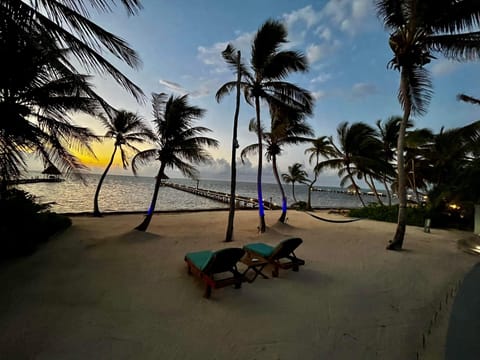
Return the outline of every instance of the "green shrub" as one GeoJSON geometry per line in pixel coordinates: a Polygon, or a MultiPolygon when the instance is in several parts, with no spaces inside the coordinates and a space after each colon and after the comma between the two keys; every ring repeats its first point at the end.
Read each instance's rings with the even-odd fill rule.
{"type": "MultiPolygon", "coordinates": [[[[427,206],[413,207],[407,207],[406,212],[406,221],[407,225],[424,227],[426,217],[431,219],[431,227],[436,228],[456,228],[466,230],[473,230],[473,206],[466,204],[462,204],[462,211],[454,211],[443,208],[439,208],[433,209],[427,206]]],[[[378,204],[371,204],[363,208],[351,209],[348,216],[364,218],[381,221],[396,223],[398,219],[398,205],[388,206],[382,206],[378,204]]]]}
{"type": "MultiPolygon", "coordinates": [[[[371,204],[365,207],[350,210],[349,215],[353,217],[367,218],[374,220],[397,223],[398,218],[398,205],[388,206],[382,206],[378,204],[371,204]]],[[[428,207],[407,207],[406,212],[406,221],[407,225],[418,226],[423,226],[426,218],[430,217],[430,213],[428,207]]]]}
{"type": "Polygon", "coordinates": [[[1,194],[0,199],[0,258],[8,258],[32,254],[37,248],[40,243],[47,241],[49,237],[58,232],[67,228],[71,225],[71,221],[68,217],[49,212],[49,205],[38,203],[36,197],[24,191],[16,189],[9,189],[1,194]]]}

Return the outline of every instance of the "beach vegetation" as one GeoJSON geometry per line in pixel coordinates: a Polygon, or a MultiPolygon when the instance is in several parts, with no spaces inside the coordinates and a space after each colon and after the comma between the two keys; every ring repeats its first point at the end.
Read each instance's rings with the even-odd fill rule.
{"type": "MultiPolygon", "coordinates": [[[[284,24],[275,20],[267,20],[258,30],[253,39],[250,63],[250,69],[244,63],[240,65],[242,76],[241,87],[244,93],[246,101],[255,108],[258,133],[257,134],[258,150],[257,191],[259,203],[259,231],[263,233],[266,229],[262,190],[263,142],[260,101],[262,100],[270,104],[277,104],[287,106],[303,111],[307,114],[311,114],[313,107],[313,98],[310,92],[286,81],[285,78],[290,74],[296,72],[305,72],[309,69],[306,57],[301,53],[290,50],[281,50],[281,46],[287,43],[287,30],[284,24]]],[[[236,88],[237,81],[231,81],[222,85],[216,94],[217,102],[236,88]]],[[[232,52],[236,51],[232,46],[232,52]]]]}
{"type": "Polygon", "coordinates": [[[128,168],[129,162],[127,153],[127,149],[137,153],[140,151],[133,144],[141,144],[148,140],[155,141],[155,135],[147,125],[142,117],[134,113],[124,110],[114,111],[113,117],[100,117],[107,131],[103,138],[114,139],[114,148],[110,160],[100,178],[96,190],[94,197],[94,203],[93,216],[101,216],[98,200],[102,184],[115,158],[117,151],[119,151],[124,170],[128,168]]]}
{"type": "Polygon", "coordinates": [[[194,179],[198,177],[198,171],[194,165],[210,162],[211,158],[205,147],[217,147],[219,141],[202,135],[212,131],[208,128],[194,125],[195,121],[203,117],[205,110],[188,103],[188,95],[178,96],[172,95],[168,97],[166,93],[152,94],[153,121],[157,147],[138,152],[132,159],[132,170],[136,176],[139,167],[156,160],[161,163],[156,177],[153,195],[150,206],[144,220],[135,229],[142,231],[146,231],[152,219],[162,179],[166,178],[165,169],[175,168],[181,171],[184,176],[194,179]]]}
{"type": "Polygon", "coordinates": [[[66,216],[50,212],[50,204],[40,203],[36,197],[22,190],[12,188],[2,192],[0,199],[0,214],[1,218],[0,227],[0,259],[3,259],[32,254],[40,244],[45,242],[54,234],[71,226],[71,219],[66,216]]]}
{"type": "Polygon", "coordinates": [[[389,44],[394,56],[389,63],[389,67],[400,72],[400,82],[398,94],[398,99],[403,110],[402,120],[400,124],[397,146],[398,195],[399,203],[397,226],[394,238],[386,248],[390,250],[400,250],[403,245],[406,223],[407,193],[407,181],[404,156],[406,131],[409,119],[413,115],[420,116],[426,113],[428,105],[432,95],[432,85],[430,75],[425,66],[435,59],[433,53],[439,53],[451,60],[462,61],[478,60],[480,55],[480,33],[476,31],[480,20],[480,3],[473,2],[438,0],[434,1],[412,0],[376,0],[377,14],[390,34],[389,44]]]}

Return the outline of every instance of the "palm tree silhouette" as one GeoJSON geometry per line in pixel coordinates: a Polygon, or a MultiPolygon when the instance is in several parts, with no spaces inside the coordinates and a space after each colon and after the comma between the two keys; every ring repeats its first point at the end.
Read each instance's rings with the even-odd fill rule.
{"type": "Polygon", "coordinates": [[[292,195],[295,203],[297,203],[297,200],[295,194],[295,183],[304,183],[308,181],[307,172],[301,168],[303,165],[299,163],[294,163],[293,165],[288,167],[288,173],[283,173],[282,175],[282,179],[287,183],[291,183],[292,185],[292,195]]]}
{"type": "Polygon", "coordinates": [[[0,107],[2,115],[0,126],[0,173],[2,182],[19,176],[26,169],[25,154],[31,153],[40,157],[46,167],[54,165],[66,176],[86,167],[69,151],[72,149],[93,155],[89,142],[98,138],[88,129],[74,125],[69,115],[76,112],[97,116],[101,114],[101,106],[86,76],[82,75],[63,65],[61,59],[70,55],[71,51],[67,48],[60,48],[41,32],[33,31],[28,36],[17,30],[30,20],[18,12],[10,12],[13,17],[0,22],[0,53],[5,54],[3,66],[6,71],[0,71],[0,107]]]}
{"type": "MultiPolygon", "coordinates": [[[[314,168],[314,172],[318,172],[325,168],[337,169],[339,176],[343,177],[341,183],[342,188],[349,180],[356,190],[360,189],[354,178],[362,176],[360,174],[367,172],[371,165],[376,163],[377,159],[380,157],[378,153],[379,149],[379,141],[375,136],[375,130],[367,124],[361,122],[353,123],[350,127],[348,122],[343,122],[337,128],[337,138],[339,143],[337,146],[331,137],[328,138],[333,148],[333,152],[328,159],[321,162],[314,168]]],[[[366,206],[360,191],[355,191],[358,197],[363,206],[366,206]]]]}
{"type": "Polygon", "coordinates": [[[153,120],[156,132],[158,147],[142,151],[136,154],[132,161],[133,174],[137,174],[138,166],[146,164],[152,160],[157,160],[161,163],[156,179],[151,205],[143,222],[134,229],[145,231],[148,227],[153,215],[161,182],[165,176],[165,170],[169,168],[178,168],[186,177],[196,178],[198,172],[192,163],[206,163],[212,159],[205,149],[205,146],[218,146],[218,141],[201,135],[212,130],[204,127],[193,126],[193,122],[204,115],[205,110],[188,104],[187,95],[177,97],[172,95],[166,101],[166,93],[152,94],[152,101],[154,118],[153,120]]]}
{"type": "MultiPolygon", "coordinates": [[[[259,203],[259,217],[260,221],[259,230],[264,233],[266,227],[262,192],[262,163],[263,159],[260,99],[270,104],[283,104],[302,111],[308,114],[312,114],[313,98],[308,91],[283,80],[291,73],[299,71],[304,72],[308,70],[308,64],[305,56],[298,52],[286,50],[280,50],[281,46],[287,42],[287,30],[283,24],[274,20],[268,20],[258,30],[253,40],[250,64],[250,70],[241,62],[240,67],[242,75],[241,87],[248,103],[254,107],[256,113],[258,149],[257,191],[259,203]]],[[[236,88],[237,81],[231,81],[222,85],[215,95],[218,102],[226,95],[236,88]]],[[[232,53],[236,51],[233,46],[230,46],[232,53]]]]}
{"type": "Polygon", "coordinates": [[[101,187],[106,176],[114,160],[117,150],[120,150],[120,152],[122,163],[124,169],[128,168],[128,159],[125,147],[138,153],[140,151],[131,144],[134,143],[142,143],[148,140],[155,140],[155,136],[145,123],[143,119],[138,115],[125,110],[119,110],[114,116],[113,118],[101,118],[103,123],[107,130],[104,138],[110,138],[115,140],[114,145],[114,149],[109,162],[99,181],[94,197],[94,206],[93,215],[97,217],[101,215],[98,204],[98,199],[101,187]]]}
{"type": "MultiPolygon", "coordinates": [[[[334,149],[332,145],[327,136],[320,136],[315,139],[311,140],[312,146],[305,150],[305,154],[309,154],[309,162],[311,165],[314,161],[315,165],[314,168],[316,168],[320,161],[320,157],[328,158],[334,154],[334,149]]],[[[308,185],[307,209],[311,209],[311,194],[312,188],[318,179],[319,171],[314,171],[314,178],[308,185]]]]}
{"type": "MultiPolygon", "coordinates": [[[[277,160],[283,150],[283,146],[297,144],[312,140],[304,136],[313,136],[313,132],[311,128],[305,121],[305,113],[288,107],[271,104],[270,108],[271,118],[271,130],[268,132],[262,129],[263,145],[266,149],[265,153],[267,161],[271,161],[273,173],[280,190],[282,199],[282,212],[278,221],[284,223],[286,219],[287,209],[287,198],[279,176],[277,160]]],[[[258,144],[251,144],[243,149],[241,153],[242,159],[250,154],[258,152],[258,144]]],[[[254,118],[252,119],[249,126],[249,131],[257,132],[257,124],[254,118]]]]}
{"type": "MultiPolygon", "coordinates": [[[[70,69],[76,69],[79,63],[86,70],[93,70],[99,73],[110,75],[114,80],[128,91],[138,100],[143,99],[143,91],[133,83],[104,56],[103,52],[108,52],[115,57],[123,61],[132,68],[138,68],[141,64],[138,54],[122,39],[104,29],[91,20],[91,10],[98,12],[112,12],[112,5],[119,2],[115,0],[84,0],[68,1],[46,0],[12,0],[0,2],[0,22],[4,22],[19,16],[29,20],[18,23],[17,29],[24,37],[28,37],[31,33],[41,34],[48,42],[57,44],[58,48],[70,48],[70,57],[62,57],[57,60],[70,69]]],[[[130,16],[136,13],[141,9],[140,0],[120,0],[130,16]]]]}
{"type": "Polygon", "coordinates": [[[411,114],[422,115],[426,113],[428,104],[432,94],[432,88],[430,76],[425,66],[434,59],[433,52],[438,52],[452,60],[462,61],[475,60],[480,57],[480,32],[476,32],[480,17],[480,2],[473,2],[436,0],[377,0],[376,5],[378,14],[385,26],[390,32],[389,44],[394,56],[389,63],[390,67],[400,72],[400,81],[398,98],[404,113],[400,124],[397,148],[397,160],[399,207],[397,228],[393,239],[386,248],[390,250],[400,250],[403,245],[406,227],[406,180],[404,156],[405,135],[408,122],[411,114]]]}

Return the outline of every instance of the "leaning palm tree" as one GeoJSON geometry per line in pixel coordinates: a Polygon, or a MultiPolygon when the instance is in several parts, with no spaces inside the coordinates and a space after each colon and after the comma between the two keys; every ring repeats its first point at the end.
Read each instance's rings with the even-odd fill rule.
{"type": "Polygon", "coordinates": [[[0,71],[0,105],[2,120],[0,124],[0,171],[3,182],[18,177],[26,168],[25,154],[34,154],[42,160],[45,166],[55,165],[67,176],[84,168],[81,162],[72,154],[71,150],[80,150],[93,155],[89,142],[97,139],[89,129],[74,125],[71,115],[78,112],[96,116],[101,114],[101,105],[86,76],[82,75],[63,65],[61,59],[69,56],[71,52],[68,48],[60,48],[41,32],[33,31],[27,36],[18,29],[26,22],[31,21],[20,12],[12,13],[13,17],[0,22],[0,53],[4,55],[4,71],[0,71]]]}
{"type": "Polygon", "coordinates": [[[145,231],[150,224],[154,211],[161,182],[165,176],[165,170],[169,168],[178,168],[186,177],[196,178],[198,172],[192,163],[206,163],[212,159],[203,147],[208,146],[218,147],[218,141],[201,135],[212,130],[204,127],[193,126],[193,122],[204,115],[205,110],[188,104],[187,94],[179,97],[171,95],[167,101],[166,94],[152,94],[153,122],[155,127],[158,147],[142,151],[136,154],[132,161],[133,174],[137,174],[138,166],[146,164],[152,160],[157,160],[161,163],[156,179],[151,205],[143,222],[134,229],[145,231]]]}
{"type": "MultiPolygon", "coordinates": [[[[311,165],[315,159],[315,168],[317,167],[320,161],[320,157],[328,158],[334,154],[334,149],[329,140],[327,136],[321,136],[317,138],[310,141],[313,145],[305,150],[305,154],[310,154],[309,158],[309,162],[311,165]]],[[[314,171],[314,178],[308,185],[307,209],[311,209],[311,192],[314,185],[318,179],[319,171],[314,171]]]]}
{"type": "Polygon", "coordinates": [[[301,168],[303,165],[299,163],[294,163],[293,165],[288,167],[288,173],[283,173],[282,175],[282,179],[287,183],[291,183],[292,185],[292,195],[295,203],[297,203],[297,200],[295,194],[295,183],[305,183],[308,181],[307,172],[301,168]]]}
{"type": "Polygon", "coordinates": [[[434,59],[433,53],[438,52],[452,60],[462,61],[477,60],[480,56],[480,32],[476,31],[480,20],[480,3],[475,1],[427,0],[376,0],[377,11],[385,26],[390,32],[389,44],[395,57],[388,63],[390,67],[400,72],[400,81],[398,98],[404,113],[400,125],[397,148],[398,191],[399,199],[399,206],[397,228],[393,240],[386,248],[390,250],[398,250],[402,248],[406,229],[406,175],[404,169],[404,148],[406,128],[411,114],[420,115],[426,113],[428,104],[432,94],[430,76],[425,66],[434,59]]]}
{"type": "MultiPolygon", "coordinates": [[[[320,162],[314,169],[315,172],[319,172],[325,168],[329,168],[338,170],[338,175],[342,177],[341,186],[343,186],[349,181],[352,185],[354,189],[360,189],[355,179],[362,176],[368,169],[373,167],[372,164],[376,164],[380,156],[380,146],[374,129],[370,126],[362,122],[354,123],[350,126],[348,122],[343,122],[337,128],[337,132],[338,146],[334,141],[332,137],[328,138],[333,148],[333,152],[328,159],[320,162]]],[[[363,206],[366,205],[359,190],[355,192],[363,206]]]]}
{"type": "Polygon", "coordinates": [[[155,136],[139,115],[125,110],[121,110],[116,112],[113,118],[101,118],[104,125],[107,130],[104,138],[114,139],[114,148],[109,162],[100,178],[94,197],[94,205],[93,216],[99,217],[101,214],[98,204],[98,199],[101,187],[106,176],[116,156],[117,150],[119,150],[123,167],[125,170],[128,166],[129,163],[125,147],[138,153],[140,151],[131,143],[142,143],[148,140],[155,140],[155,136]]]}
{"type": "Polygon", "coordinates": [[[141,63],[137,53],[122,39],[104,29],[91,20],[93,11],[100,13],[112,12],[112,6],[119,2],[123,4],[129,14],[136,14],[141,8],[140,0],[78,0],[72,1],[44,0],[0,0],[0,22],[8,21],[18,15],[27,20],[18,23],[17,30],[27,37],[32,33],[38,33],[47,38],[49,42],[57,44],[58,47],[71,49],[69,57],[63,57],[58,60],[65,66],[76,70],[79,64],[85,70],[109,75],[138,100],[143,99],[143,93],[139,87],[134,84],[104,56],[105,51],[123,61],[132,68],[138,68],[141,63]]]}
{"type": "MultiPolygon", "coordinates": [[[[271,119],[271,130],[267,132],[262,128],[262,133],[264,144],[261,145],[266,147],[265,153],[267,161],[271,161],[273,173],[281,193],[282,203],[282,212],[278,221],[284,223],[286,219],[287,211],[287,198],[284,190],[281,181],[278,171],[277,159],[281,154],[285,145],[294,145],[311,140],[305,136],[313,136],[313,131],[309,125],[305,122],[305,113],[284,106],[280,106],[272,104],[270,107],[271,119]]],[[[253,144],[244,148],[241,153],[242,160],[248,155],[258,152],[258,144],[253,144]]],[[[258,132],[256,120],[252,119],[249,125],[249,130],[253,132],[258,132]]]]}
{"type": "MultiPolygon", "coordinates": [[[[263,159],[260,99],[270,104],[283,104],[302,111],[308,114],[312,114],[313,98],[309,92],[284,80],[290,73],[299,71],[304,72],[308,70],[307,58],[299,52],[284,50],[279,50],[281,46],[287,42],[287,31],[284,25],[278,21],[268,20],[258,30],[253,40],[250,64],[250,70],[244,63],[240,64],[242,75],[241,87],[244,92],[246,101],[254,107],[256,112],[258,149],[257,191],[259,202],[259,215],[260,223],[259,228],[260,232],[265,232],[265,225],[262,189],[262,163],[263,159]]],[[[226,82],[218,91],[215,98],[219,101],[226,95],[236,88],[237,81],[226,82]]],[[[232,54],[236,51],[233,46],[229,45],[232,54]]]]}

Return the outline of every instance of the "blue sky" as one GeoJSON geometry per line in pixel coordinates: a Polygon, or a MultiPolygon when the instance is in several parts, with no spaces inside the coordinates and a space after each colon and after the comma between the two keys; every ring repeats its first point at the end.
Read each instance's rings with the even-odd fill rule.
{"type": "MultiPolygon", "coordinates": [[[[142,114],[147,120],[151,118],[150,93],[155,92],[190,94],[190,102],[208,110],[200,124],[214,130],[210,135],[220,141],[220,148],[210,151],[216,160],[212,166],[201,166],[201,178],[229,178],[229,167],[234,106],[234,95],[227,97],[219,105],[213,97],[220,85],[236,77],[221,58],[221,52],[229,42],[242,51],[242,56],[248,62],[252,37],[262,23],[270,18],[283,21],[288,29],[290,42],[285,46],[305,53],[311,65],[308,73],[291,76],[287,79],[311,91],[316,99],[314,116],[308,120],[317,135],[335,135],[338,124],[344,121],[353,122],[362,121],[373,125],[377,119],[383,119],[402,113],[396,97],[399,81],[399,73],[385,67],[392,56],[388,44],[388,34],[376,16],[372,0],[289,1],[285,0],[245,0],[240,2],[212,0],[186,0],[166,1],[143,0],[144,9],[136,16],[128,17],[120,6],[111,14],[95,15],[94,19],[98,24],[126,40],[140,55],[144,66],[136,72],[125,65],[112,61],[143,89],[147,97],[145,104],[139,104],[111,79],[94,78],[97,89],[112,105],[142,114]]],[[[462,64],[448,61],[440,57],[429,65],[435,92],[426,116],[415,119],[416,127],[427,127],[437,131],[443,126],[450,127],[463,126],[479,118],[479,107],[456,101],[456,95],[461,92],[480,97],[478,78],[479,63],[462,64]]],[[[240,148],[255,142],[255,135],[248,132],[248,121],[254,116],[253,109],[243,101],[240,114],[239,135],[240,148]]],[[[311,169],[304,151],[307,145],[287,148],[279,160],[280,172],[286,172],[288,166],[298,161],[311,169]]],[[[252,158],[250,162],[239,168],[239,180],[254,180],[256,159],[252,158]]],[[[96,120],[77,116],[78,123],[89,126],[99,134],[105,132],[96,120]]],[[[320,185],[339,185],[339,179],[334,173],[320,175],[320,185]]],[[[142,173],[153,175],[159,164],[153,164],[142,173]]],[[[266,163],[265,181],[272,181],[270,167],[266,163]]],[[[264,120],[268,121],[266,108],[263,108],[264,120]]]]}

